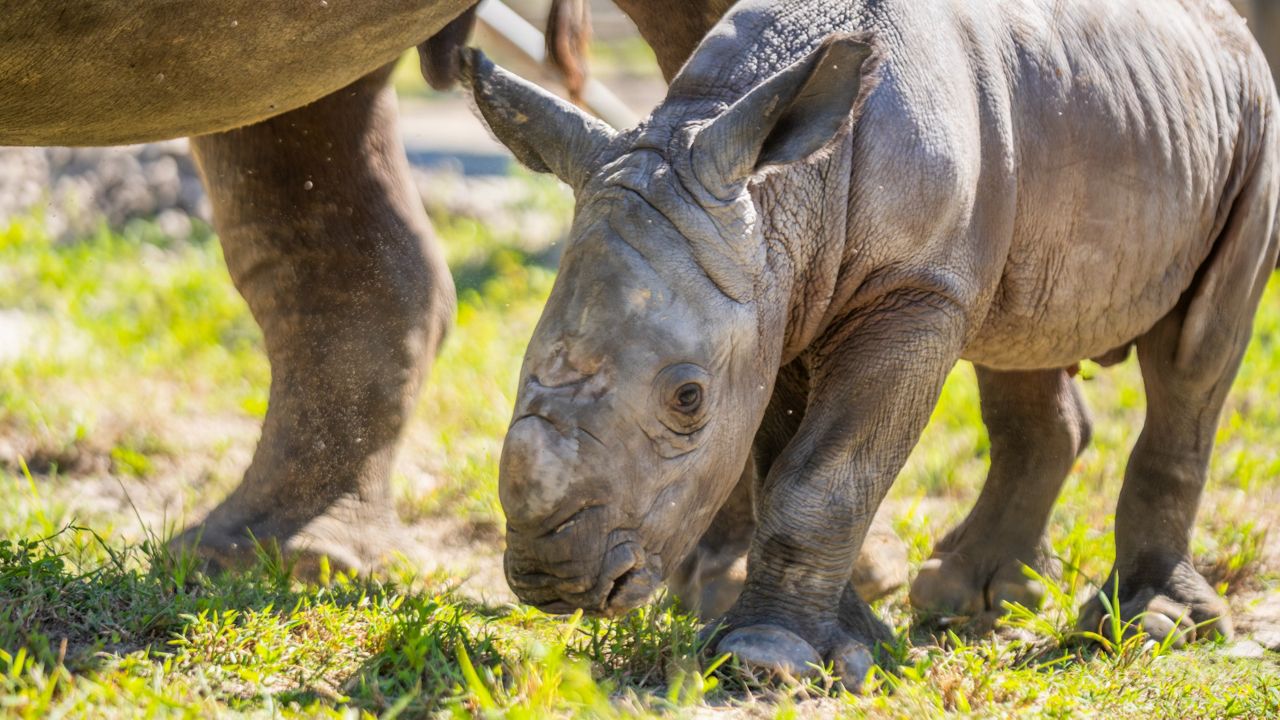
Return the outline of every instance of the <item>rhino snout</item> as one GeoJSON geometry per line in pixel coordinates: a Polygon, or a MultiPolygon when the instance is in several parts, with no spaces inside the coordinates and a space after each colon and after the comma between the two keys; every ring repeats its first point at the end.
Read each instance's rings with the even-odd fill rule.
{"type": "MultiPolygon", "coordinates": [[[[520,599],[549,613],[564,614],[580,608],[592,615],[617,616],[645,602],[661,581],[660,572],[635,539],[627,537],[616,543],[606,552],[583,557],[584,546],[570,537],[550,537],[530,543],[510,543],[504,560],[508,584],[520,599]],[[575,557],[557,562],[567,551],[575,557]]],[[[582,513],[591,513],[599,508],[589,508],[582,513]]]]}
{"type": "Polygon", "coordinates": [[[499,496],[509,527],[524,533],[540,534],[549,531],[569,518],[560,516],[573,513],[583,508],[582,498],[573,492],[575,469],[578,465],[579,441],[576,432],[565,433],[549,420],[539,415],[526,415],[513,423],[506,435],[499,466],[499,496]]]}

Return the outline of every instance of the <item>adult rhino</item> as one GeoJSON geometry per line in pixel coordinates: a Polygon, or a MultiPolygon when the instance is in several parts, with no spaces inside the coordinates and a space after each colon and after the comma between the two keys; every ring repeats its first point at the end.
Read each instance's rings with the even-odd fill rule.
{"type": "MultiPolygon", "coordinates": [[[[215,565],[234,566],[252,558],[255,541],[275,546],[307,572],[325,555],[337,567],[365,570],[396,545],[388,481],[394,453],[416,393],[453,315],[453,285],[411,180],[397,129],[394,93],[387,84],[392,61],[418,43],[424,71],[435,86],[449,85],[457,71],[455,49],[466,38],[476,0],[310,0],[228,0],[218,3],[144,3],[92,0],[68,6],[44,2],[12,3],[0,17],[0,145],[97,145],[140,142],[188,134],[214,207],[214,219],[232,277],[263,330],[272,371],[269,406],[259,445],[242,484],[203,521],[177,539],[177,545],[195,545],[215,565]]],[[[668,79],[730,3],[725,0],[618,0],[654,49],[668,79]]],[[[588,32],[585,0],[553,0],[549,49],[573,85],[581,80],[578,56],[588,32]]],[[[867,595],[879,595],[905,580],[904,551],[890,543],[889,550],[864,560],[858,579],[867,595]]],[[[707,596],[732,596],[740,579],[715,558],[691,565],[689,584],[707,596]]]]}
{"type": "MultiPolygon", "coordinates": [[[[860,679],[885,628],[848,584],[850,570],[872,515],[922,432],[948,371],[961,358],[975,362],[992,448],[991,473],[974,510],[940,545],[911,588],[917,608],[974,615],[999,609],[1004,599],[1032,603],[1040,592],[1020,565],[1045,569],[1044,536],[1051,505],[1091,429],[1070,369],[1082,358],[1121,357],[1135,344],[1149,398],[1146,424],[1130,458],[1116,514],[1115,570],[1101,589],[1155,636],[1232,631],[1226,604],[1192,566],[1188,546],[1222,404],[1246,346],[1255,309],[1277,258],[1276,217],[1280,175],[1277,99],[1266,60],[1227,0],[946,0],[924,3],[907,0],[744,0],[730,9],[675,78],[666,99],[639,128],[619,134],[472,54],[466,64],[477,105],[492,129],[530,168],[554,172],[575,190],[577,212],[557,282],[528,348],[500,470],[500,493],[508,521],[507,577],[518,596],[547,610],[616,614],[640,603],[680,562],[730,497],[749,456],[760,466],[753,512],[733,520],[753,528],[745,588],[725,617],[719,646],[751,665],[792,672],[830,661],[845,678],[860,679]]],[[[1082,622],[1097,626],[1102,605],[1090,602],[1082,622]]]]}
{"type": "MultiPolygon", "coordinates": [[[[269,406],[259,445],[241,486],[178,542],[195,543],[213,561],[233,564],[251,556],[252,537],[299,557],[303,569],[324,554],[341,567],[365,568],[385,551],[394,525],[387,479],[401,431],[425,372],[452,318],[454,301],[451,279],[411,181],[397,129],[395,97],[387,82],[392,63],[403,51],[434,36],[422,49],[425,69],[435,83],[447,82],[475,0],[224,0],[215,3],[88,0],[72,3],[18,0],[0,12],[0,145],[94,145],[143,142],[188,134],[214,207],[214,220],[233,279],[263,330],[272,372],[269,406]]],[[[635,2],[631,14],[648,36],[681,22],[677,7],[647,8],[635,2]]],[[[577,3],[563,3],[558,11],[569,21],[582,18],[577,3]]],[[[566,21],[564,39],[579,28],[566,21]]]]}

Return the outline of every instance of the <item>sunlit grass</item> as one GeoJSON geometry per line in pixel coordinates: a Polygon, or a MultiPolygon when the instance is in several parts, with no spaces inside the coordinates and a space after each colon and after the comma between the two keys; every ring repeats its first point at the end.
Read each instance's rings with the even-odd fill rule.
{"type": "MultiPolygon", "coordinates": [[[[259,334],[226,274],[216,240],[173,242],[147,226],[55,244],[33,218],[0,229],[0,308],[35,320],[25,353],[0,364],[0,690],[0,716],[351,716],[690,716],[747,706],[752,717],[926,717],[951,712],[983,716],[1268,717],[1280,711],[1280,670],[1275,659],[1235,658],[1213,643],[1178,652],[1119,635],[1102,644],[1081,644],[1073,631],[1078,604],[1094,590],[1110,567],[1112,514],[1127,454],[1142,425],[1142,387],[1134,361],[1109,370],[1086,366],[1084,391],[1095,417],[1094,443],[1080,459],[1052,519],[1051,540],[1065,567],[1040,615],[1014,612],[1015,638],[932,637],[912,624],[903,592],[877,605],[899,632],[896,672],[878,675],[865,699],[839,694],[825,679],[803,686],[760,686],[699,653],[696,622],[665,600],[613,622],[546,617],[526,607],[480,604],[455,590],[455,576],[396,570],[371,581],[335,576],[327,585],[301,586],[271,562],[243,576],[207,579],[156,548],[161,526],[143,530],[128,503],[88,502],[86,488],[116,488],[129,499],[167,488],[187,507],[206,506],[234,483],[252,445],[270,381],[259,334]]],[[[460,290],[458,319],[419,402],[397,473],[397,504],[406,520],[429,523],[444,517],[500,525],[495,471],[522,353],[552,281],[554,253],[475,220],[436,216],[460,290]],[[431,474],[430,485],[408,481],[418,471],[431,474]]],[[[1227,408],[1194,548],[1198,563],[1226,594],[1280,589],[1267,549],[1280,475],[1280,283],[1268,292],[1249,355],[1227,408]]],[[[919,564],[939,536],[963,515],[982,484],[990,451],[969,366],[953,372],[930,427],[891,495],[895,526],[919,564]]],[[[528,204],[563,219],[571,201],[549,181],[529,178],[528,204]]]]}

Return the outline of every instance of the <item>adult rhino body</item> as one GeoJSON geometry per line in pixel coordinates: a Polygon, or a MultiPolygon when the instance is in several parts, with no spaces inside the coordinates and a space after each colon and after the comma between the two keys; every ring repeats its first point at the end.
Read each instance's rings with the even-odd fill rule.
{"type": "MultiPolygon", "coordinates": [[[[193,135],[192,146],[214,207],[214,220],[232,277],[263,330],[272,373],[269,407],[257,449],[242,484],[179,544],[199,542],[202,552],[215,563],[234,564],[253,557],[254,540],[296,557],[304,570],[326,555],[337,567],[367,568],[396,544],[388,480],[394,453],[421,380],[452,318],[453,286],[410,176],[399,136],[389,65],[403,51],[425,41],[424,69],[434,82],[448,81],[454,46],[465,38],[470,0],[373,0],[124,2],[115,0],[57,3],[20,0],[0,12],[0,144],[110,144],[193,135]]],[[[690,26],[685,38],[710,26],[700,2],[687,8],[635,4],[627,9],[646,37],[662,36],[662,28],[690,26]]]]}
{"type": "MultiPolygon", "coordinates": [[[[261,439],[243,483],[203,521],[178,539],[218,565],[233,566],[253,558],[255,543],[274,545],[307,572],[324,556],[340,568],[367,569],[397,545],[388,481],[396,447],[421,381],[453,315],[453,286],[411,180],[398,133],[394,92],[386,85],[393,59],[420,42],[424,69],[435,85],[450,80],[456,45],[465,40],[472,0],[350,0],[135,3],[93,0],[72,5],[32,2],[14,4],[0,18],[0,144],[92,145],[140,142],[190,134],[231,275],[263,330],[272,370],[270,401],[261,439]]],[[[724,0],[649,3],[624,0],[619,4],[636,23],[670,77],[727,6],[724,0]]],[[[869,596],[882,594],[904,580],[898,549],[864,561],[859,584],[869,596]]],[[[690,570],[695,589],[714,593],[741,583],[719,552],[710,552],[690,570]]],[[[557,0],[553,14],[582,19],[581,0],[557,0]]],[[[555,47],[564,54],[585,29],[569,26],[555,47]]],[[[741,540],[740,527],[712,537],[741,540]]]]}
{"type": "Polygon", "coordinates": [[[274,0],[144,3],[91,0],[77,3],[11,2],[0,16],[0,144],[104,144],[148,141],[188,134],[213,205],[215,221],[233,279],[263,330],[273,375],[269,406],[259,445],[243,483],[200,525],[193,527],[177,542],[195,544],[216,564],[235,564],[253,557],[254,540],[298,556],[304,569],[325,554],[339,567],[363,568],[384,554],[393,517],[387,484],[392,457],[421,377],[452,318],[453,286],[411,180],[396,124],[395,96],[387,82],[395,57],[426,38],[458,44],[460,32],[442,32],[473,3],[469,0],[391,0],[288,3],[274,0]]]}
{"type": "MultiPolygon", "coordinates": [[[[618,613],[640,602],[677,565],[731,494],[748,456],[759,465],[746,587],[726,615],[721,645],[751,664],[794,672],[826,660],[856,683],[884,629],[849,586],[849,571],[877,506],[924,428],[948,372],[961,357],[975,362],[992,444],[991,475],[970,517],[943,541],[911,590],[917,607],[976,616],[999,611],[1003,600],[1035,601],[1041,590],[1021,573],[1021,563],[1047,571],[1043,537],[1053,500],[1089,434],[1089,417],[1070,375],[1079,359],[1122,357],[1135,344],[1148,393],[1148,419],[1130,459],[1116,515],[1116,565],[1103,590],[1155,635],[1231,630],[1226,605],[1191,565],[1188,546],[1221,407],[1243,352],[1260,295],[1275,264],[1280,160],[1275,91],[1264,57],[1226,0],[847,1],[743,1],[731,8],[675,78],[665,101],[640,128],[618,135],[474,56],[469,70],[477,104],[492,128],[528,165],[560,175],[577,193],[577,215],[557,283],[531,341],[501,465],[500,489],[508,521],[507,575],[519,596],[548,609],[618,613]]],[[[1096,626],[1101,606],[1094,601],[1082,621],[1096,626]]]]}
{"type": "Polygon", "coordinates": [[[471,0],[305,0],[222,0],[218,3],[93,0],[68,4],[26,0],[8,4],[0,22],[0,145],[114,145],[217,132],[250,125],[321,99],[397,58],[405,50],[426,39],[475,3],[471,0]]]}

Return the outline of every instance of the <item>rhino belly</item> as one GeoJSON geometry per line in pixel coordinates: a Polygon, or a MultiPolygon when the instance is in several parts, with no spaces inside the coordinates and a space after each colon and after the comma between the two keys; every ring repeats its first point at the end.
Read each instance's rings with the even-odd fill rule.
{"type": "Polygon", "coordinates": [[[110,145],[205,133],[243,126],[315,101],[398,57],[401,52],[433,34],[471,3],[467,0],[221,0],[217,2],[137,2],[133,0],[84,0],[72,3],[18,0],[0,13],[0,145],[110,145]]]}
{"type": "Polygon", "coordinates": [[[1109,352],[1126,346],[1171,311],[1194,281],[1197,271],[1209,254],[1213,239],[1211,229],[1198,234],[1166,228],[1154,220],[1155,233],[1127,232],[1113,234],[1102,231],[1086,239],[1077,235],[1058,243],[1045,243],[1042,235],[1026,239],[1012,257],[982,327],[966,349],[965,358],[996,369],[1029,369],[1067,367],[1083,359],[1106,357],[1109,352]]]}

